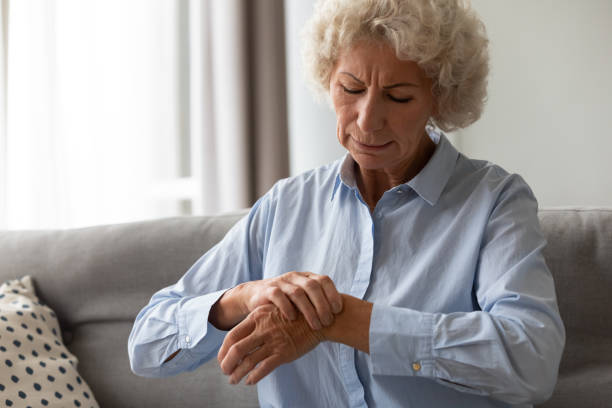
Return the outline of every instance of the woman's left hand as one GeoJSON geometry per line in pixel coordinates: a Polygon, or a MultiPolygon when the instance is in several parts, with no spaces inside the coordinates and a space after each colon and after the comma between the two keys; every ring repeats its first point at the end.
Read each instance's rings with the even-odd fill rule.
{"type": "Polygon", "coordinates": [[[325,340],[322,332],[312,330],[302,315],[292,321],[288,320],[277,307],[271,304],[265,304],[254,309],[241,323],[236,326],[227,334],[218,354],[218,359],[221,369],[226,375],[230,375],[230,384],[237,384],[248,373],[246,384],[250,385],[256,383],[280,365],[294,360],[315,348],[320,342],[325,340]]]}

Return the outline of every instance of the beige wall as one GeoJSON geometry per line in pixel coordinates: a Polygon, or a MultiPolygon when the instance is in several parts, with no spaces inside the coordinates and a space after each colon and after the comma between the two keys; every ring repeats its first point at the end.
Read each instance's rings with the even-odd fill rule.
{"type": "MultiPolygon", "coordinates": [[[[491,42],[491,59],[492,69],[489,85],[489,100],[482,119],[471,127],[460,132],[453,140],[459,149],[471,157],[490,160],[513,172],[521,174],[532,187],[542,206],[612,206],[612,0],[472,0],[473,5],[486,24],[491,42]]],[[[287,0],[286,4],[290,118],[291,172],[295,174],[330,161],[341,153],[335,138],[335,119],[330,110],[313,102],[301,80],[298,31],[312,10],[313,0],[287,0]]]]}
{"type": "Polygon", "coordinates": [[[487,159],[523,176],[531,186],[539,200],[541,206],[612,206],[612,0],[512,0],[472,0],[473,5],[485,23],[489,34],[491,54],[491,74],[489,84],[489,100],[484,114],[480,121],[459,133],[458,140],[460,149],[471,157],[487,159]]]}

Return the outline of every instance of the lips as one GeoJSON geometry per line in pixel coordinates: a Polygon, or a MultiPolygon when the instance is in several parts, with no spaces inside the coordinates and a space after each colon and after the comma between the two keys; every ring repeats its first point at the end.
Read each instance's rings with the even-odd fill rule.
{"type": "Polygon", "coordinates": [[[362,143],[358,141],[353,138],[353,140],[357,146],[365,150],[381,150],[387,147],[392,143],[390,142],[386,142],[388,143],[374,145],[362,143]]]}

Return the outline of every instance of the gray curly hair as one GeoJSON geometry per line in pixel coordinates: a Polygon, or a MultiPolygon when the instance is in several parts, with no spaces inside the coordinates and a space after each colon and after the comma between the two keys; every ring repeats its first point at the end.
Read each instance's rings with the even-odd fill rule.
{"type": "Polygon", "coordinates": [[[460,0],[319,0],[315,6],[315,12],[303,31],[304,42],[303,57],[306,71],[317,94],[329,98],[330,77],[340,53],[358,40],[369,39],[385,41],[393,47],[398,59],[415,61],[433,81],[432,89],[437,109],[436,113],[431,119],[436,126],[445,131],[451,131],[469,126],[481,117],[486,99],[487,77],[489,70],[488,41],[484,25],[466,1],[460,0]]]}

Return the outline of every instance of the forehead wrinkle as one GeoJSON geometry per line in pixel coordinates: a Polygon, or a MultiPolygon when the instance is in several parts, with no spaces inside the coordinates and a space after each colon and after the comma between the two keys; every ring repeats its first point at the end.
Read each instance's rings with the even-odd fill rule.
{"type": "Polygon", "coordinates": [[[413,83],[407,82],[404,82],[400,83],[396,83],[391,85],[385,86],[383,86],[383,89],[390,89],[400,87],[421,87],[418,85],[413,83]]]}
{"type": "MultiPolygon", "coordinates": [[[[401,87],[421,87],[419,86],[421,85],[410,82],[401,82],[397,83],[394,83],[390,85],[382,86],[382,88],[386,90],[401,87]]],[[[339,73],[342,74],[349,76],[357,82],[363,85],[365,85],[365,83],[354,75],[349,72],[343,71],[339,73]]]]}
{"type": "Polygon", "coordinates": [[[365,85],[365,83],[359,79],[354,75],[348,72],[342,71],[341,74],[344,74],[349,76],[361,84],[365,85]]]}
{"type": "Polygon", "coordinates": [[[401,60],[395,55],[395,51],[388,46],[384,45],[365,43],[357,43],[340,54],[337,67],[337,73],[347,76],[359,84],[364,86],[372,82],[378,85],[383,89],[387,90],[403,86],[419,88],[423,87],[423,74],[416,63],[406,60],[401,60]]]}

